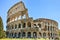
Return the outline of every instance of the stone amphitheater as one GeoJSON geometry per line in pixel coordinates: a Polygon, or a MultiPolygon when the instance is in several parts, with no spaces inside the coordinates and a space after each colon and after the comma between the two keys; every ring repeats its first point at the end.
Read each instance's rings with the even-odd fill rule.
{"type": "Polygon", "coordinates": [[[29,17],[28,13],[28,9],[27,9],[22,1],[21,1],[17,3],[10,8],[7,13],[7,23],[6,30],[7,28],[6,33],[8,38],[52,38],[53,39],[58,38],[59,34],[58,36],[58,23],[54,20],[49,19],[45,18],[39,18],[34,20],[33,17],[29,17]]]}

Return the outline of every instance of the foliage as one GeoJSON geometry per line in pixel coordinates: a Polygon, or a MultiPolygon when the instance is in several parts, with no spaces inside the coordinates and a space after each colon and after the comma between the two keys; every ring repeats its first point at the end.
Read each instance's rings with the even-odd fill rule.
{"type": "Polygon", "coordinates": [[[39,38],[41,39],[35,38],[7,38],[3,39],[0,40],[48,40],[50,39],[39,38]]]}
{"type": "Polygon", "coordinates": [[[5,36],[5,35],[3,28],[3,24],[1,16],[0,18],[0,38],[4,38],[5,36]]]}

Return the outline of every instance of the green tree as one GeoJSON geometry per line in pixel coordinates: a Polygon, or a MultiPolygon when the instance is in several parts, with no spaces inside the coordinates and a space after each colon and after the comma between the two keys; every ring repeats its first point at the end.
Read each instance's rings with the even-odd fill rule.
{"type": "Polygon", "coordinates": [[[3,22],[1,16],[0,18],[0,38],[4,38],[5,36],[5,34],[3,28],[3,22]]]}

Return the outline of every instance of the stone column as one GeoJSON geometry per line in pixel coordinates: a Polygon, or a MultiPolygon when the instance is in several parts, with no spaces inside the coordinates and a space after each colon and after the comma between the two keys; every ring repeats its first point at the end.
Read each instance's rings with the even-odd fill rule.
{"type": "Polygon", "coordinates": [[[31,32],[31,37],[33,37],[33,32],[31,32]]]}
{"type": "Polygon", "coordinates": [[[27,27],[27,21],[26,23],[26,29],[27,27]]]}
{"type": "Polygon", "coordinates": [[[46,34],[46,38],[48,38],[48,31],[46,34]]]}
{"type": "Polygon", "coordinates": [[[17,39],[18,37],[18,31],[17,33],[17,39]]]}
{"type": "Polygon", "coordinates": [[[33,22],[31,22],[31,28],[35,27],[33,26],[33,22]]]}
{"type": "Polygon", "coordinates": [[[17,30],[18,28],[18,23],[17,25],[17,30]]]}
{"type": "Polygon", "coordinates": [[[22,28],[22,22],[23,16],[21,14],[21,30],[22,28]]]}
{"type": "Polygon", "coordinates": [[[15,18],[14,16],[14,20],[15,22],[15,18]]]}
{"type": "Polygon", "coordinates": [[[13,29],[15,30],[15,25],[13,25],[13,29]]]}
{"type": "Polygon", "coordinates": [[[41,32],[41,36],[43,39],[43,32],[41,32]]]}
{"type": "Polygon", "coordinates": [[[21,30],[22,28],[22,21],[21,23],[21,30]]]}
{"type": "Polygon", "coordinates": [[[48,30],[48,25],[46,25],[47,27],[47,32],[48,30]]]}
{"type": "Polygon", "coordinates": [[[37,38],[39,38],[39,32],[37,32],[37,38]]]}
{"type": "Polygon", "coordinates": [[[28,35],[26,31],[26,37],[27,39],[27,35],[28,35]]]}

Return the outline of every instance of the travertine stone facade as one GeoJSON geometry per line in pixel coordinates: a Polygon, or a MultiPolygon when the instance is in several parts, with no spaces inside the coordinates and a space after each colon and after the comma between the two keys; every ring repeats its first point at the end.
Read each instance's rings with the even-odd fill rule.
{"type": "Polygon", "coordinates": [[[7,28],[6,26],[7,30],[6,33],[7,31],[7,37],[12,38],[52,38],[53,39],[58,38],[58,23],[56,21],[49,19],[43,18],[39,18],[35,20],[31,17],[29,17],[27,8],[25,6],[23,2],[22,1],[18,3],[13,6],[8,10],[7,21],[7,28]]]}

